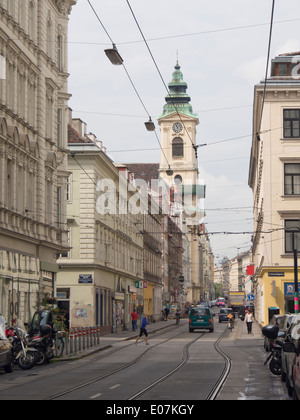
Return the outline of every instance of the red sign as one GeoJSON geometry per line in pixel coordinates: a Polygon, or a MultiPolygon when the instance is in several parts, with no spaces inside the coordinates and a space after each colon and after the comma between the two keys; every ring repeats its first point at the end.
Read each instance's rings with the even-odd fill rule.
{"type": "Polygon", "coordinates": [[[255,267],[254,265],[251,265],[247,266],[247,275],[252,276],[250,275],[254,275],[255,267]]]}

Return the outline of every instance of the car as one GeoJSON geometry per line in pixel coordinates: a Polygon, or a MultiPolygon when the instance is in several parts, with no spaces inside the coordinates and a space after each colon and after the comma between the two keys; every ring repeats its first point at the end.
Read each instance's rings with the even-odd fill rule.
{"type": "Polygon", "coordinates": [[[294,361],[293,370],[293,396],[294,400],[299,400],[300,398],[300,341],[298,338],[294,344],[295,348],[295,352],[296,356],[294,361]]]}
{"type": "Polygon", "coordinates": [[[225,306],[225,298],[218,298],[217,306],[220,307],[221,306],[225,306]]]}
{"type": "Polygon", "coordinates": [[[299,400],[300,398],[300,339],[298,339],[293,342],[286,341],[288,342],[283,343],[283,350],[286,354],[290,354],[293,356],[294,360],[292,367],[291,384],[291,392],[289,392],[290,397],[292,395],[295,400],[299,400]]]}
{"type": "Polygon", "coordinates": [[[6,322],[4,318],[0,315],[0,368],[4,368],[5,372],[10,374],[13,370],[14,360],[12,346],[5,334],[5,326],[6,322]]]}
{"type": "Polygon", "coordinates": [[[295,343],[299,338],[297,332],[298,326],[300,323],[300,314],[296,315],[290,315],[288,318],[289,326],[286,331],[283,339],[278,336],[277,343],[282,342],[281,361],[282,359],[282,370],[281,379],[286,382],[286,385],[289,396],[292,396],[294,391],[294,382],[293,373],[296,354],[295,352],[285,351],[286,347],[288,350],[289,348],[283,345],[286,343],[295,343]]]}
{"type": "MultiPolygon", "coordinates": [[[[271,319],[269,324],[268,325],[270,329],[272,325],[275,325],[279,327],[280,321],[283,316],[283,314],[275,314],[277,315],[273,315],[273,316],[271,319]]],[[[264,339],[264,348],[268,353],[270,350],[270,346],[271,342],[274,342],[274,340],[273,338],[269,338],[265,336],[264,339]]]]}
{"type": "Polygon", "coordinates": [[[199,306],[191,308],[189,315],[189,332],[193,332],[196,329],[209,329],[210,333],[214,331],[214,325],[213,318],[216,314],[212,314],[211,309],[208,307],[200,307],[199,306]]]}
{"type": "Polygon", "coordinates": [[[51,310],[47,310],[43,309],[45,310],[39,310],[34,313],[31,323],[24,323],[24,324],[28,329],[30,337],[32,337],[39,334],[40,332],[40,328],[41,326],[50,325],[52,328],[54,325],[54,318],[51,310]]]}
{"type": "Polygon", "coordinates": [[[223,321],[227,322],[228,320],[228,314],[231,313],[233,314],[235,320],[235,315],[232,310],[231,308],[222,308],[220,309],[219,318],[219,323],[223,322],[223,321]]]}

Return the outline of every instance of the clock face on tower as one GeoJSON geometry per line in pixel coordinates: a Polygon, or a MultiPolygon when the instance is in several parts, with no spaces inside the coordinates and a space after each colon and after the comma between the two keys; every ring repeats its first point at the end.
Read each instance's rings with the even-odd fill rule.
{"type": "Polygon", "coordinates": [[[172,128],[175,133],[180,133],[182,131],[183,127],[181,123],[179,122],[177,122],[173,124],[172,128]]]}

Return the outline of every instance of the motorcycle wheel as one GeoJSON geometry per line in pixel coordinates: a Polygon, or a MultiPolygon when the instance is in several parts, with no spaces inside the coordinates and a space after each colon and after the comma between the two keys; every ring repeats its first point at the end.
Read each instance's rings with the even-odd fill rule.
{"type": "Polygon", "coordinates": [[[40,351],[39,353],[38,351],[37,358],[36,364],[38,365],[41,365],[45,363],[46,359],[46,357],[44,353],[45,352],[40,351]]]}
{"type": "Polygon", "coordinates": [[[37,362],[37,360],[36,356],[34,352],[27,351],[25,357],[23,353],[17,360],[17,363],[20,368],[24,370],[28,370],[32,368],[37,362]]]}
{"type": "Polygon", "coordinates": [[[282,370],[281,368],[281,364],[277,361],[272,358],[270,362],[269,367],[270,370],[273,374],[278,376],[281,375],[282,370]]]}

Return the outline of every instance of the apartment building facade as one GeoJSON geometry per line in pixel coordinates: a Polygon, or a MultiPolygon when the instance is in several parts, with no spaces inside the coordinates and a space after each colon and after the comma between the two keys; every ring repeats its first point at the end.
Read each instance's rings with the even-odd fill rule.
{"type": "Polygon", "coordinates": [[[294,250],[300,251],[300,119],[300,93],[299,52],[276,56],[272,61],[271,74],[266,83],[262,82],[255,86],[254,93],[253,126],[253,136],[249,172],[249,185],[253,192],[253,206],[254,210],[253,261],[255,265],[255,273],[253,285],[255,294],[255,309],[256,317],[263,326],[269,322],[270,308],[277,308],[282,313],[286,311],[294,312],[294,250]]]}
{"type": "Polygon", "coordinates": [[[69,97],[67,87],[68,76],[67,61],[68,18],[75,0],[40,0],[0,0],[0,6],[0,194],[0,311],[10,322],[16,319],[29,322],[34,310],[38,308],[43,296],[53,296],[58,268],[56,263],[57,255],[65,250],[67,243],[66,216],[67,160],[66,156],[67,140],[67,105],[69,97]]]}
{"type": "Polygon", "coordinates": [[[58,262],[60,269],[58,274],[57,291],[58,307],[68,314],[69,327],[78,327],[99,325],[103,333],[121,330],[130,326],[130,315],[133,309],[137,309],[140,314],[145,313],[153,320],[155,316],[157,297],[156,289],[162,289],[160,258],[161,253],[159,219],[159,215],[149,215],[132,209],[131,205],[141,200],[144,209],[148,210],[148,201],[139,196],[129,177],[114,164],[105,152],[102,142],[97,140],[95,135],[86,133],[85,123],[78,119],[70,120],[69,133],[69,147],[68,168],[70,172],[67,211],[70,251],[59,258],[58,262]]]}

